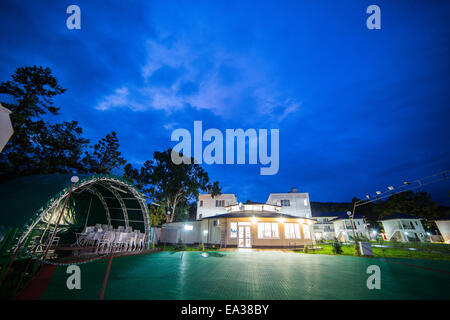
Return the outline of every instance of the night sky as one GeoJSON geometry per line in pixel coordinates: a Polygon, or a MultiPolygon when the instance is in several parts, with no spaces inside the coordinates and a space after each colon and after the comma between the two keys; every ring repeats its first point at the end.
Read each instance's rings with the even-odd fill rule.
{"type": "MultiPolygon", "coordinates": [[[[239,200],[266,201],[270,192],[284,192],[293,187],[310,193],[311,201],[343,202],[410,180],[421,178],[450,168],[449,138],[450,76],[450,1],[238,1],[7,1],[0,1],[0,81],[6,81],[18,66],[37,64],[50,67],[62,86],[69,90],[55,100],[61,108],[61,115],[48,117],[49,121],[78,120],[85,136],[94,142],[113,130],[117,131],[124,157],[137,167],[151,157],[155,150],[164,150],[175,145],[169,138],[175,128],[193,129],[193,121],[202,120],[204,129],[216,128],[222,131],[239,128],[280,129],[280,167],[277,175],[260,176],[260,165],[205,165],[211,178],[220,181],[222,192],[235,193],[239,200]],[[368,30],[366,8],[373,3],[381,7],[381,30],[368,30]],[[81,7],[81,30],[68,30],[66,9],[72,3],[81,7]]],[[[450,184],[448,180],[426,188],[440,204],[450,205],[448,194],[450,184]]]]}

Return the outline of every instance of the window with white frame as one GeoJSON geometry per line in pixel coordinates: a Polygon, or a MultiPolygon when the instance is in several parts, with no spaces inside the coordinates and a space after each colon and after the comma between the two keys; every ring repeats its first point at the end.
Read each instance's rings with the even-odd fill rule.
{"type": "Polygon", "coordinates": [[[258,238],[263,239],[279,238],[279,236],[278,223],[258,223],[258,238]]]}
{"type": "Polygon", "coordinates": [[[285,232],[285,238],[288,239],[300,239],[301,237],[300,231],[300,227],[298,223],[286,223],[284,224],[285,232]]]}
{"type": "Polygon", "coordinates": [[[290,206],[290,200],[281,200],[281,206],[290,206]]]}
{"type": "Polygon", "coordinates": [[[303,231],[304,237],[305,239],[309,239],[311,238],[309,226],[308,224],[303,224],[303,231]]]}
{"type": "Polygon", "coordinates": [[[231,222],[230,225],[230,238],[237,238],[237,222],[231,222]]]}
{"type": "Polygon", "coordinates": [[[216,200],[216,207],[224,207],[225,205],[225,201],[223,200],[216,200]]]}

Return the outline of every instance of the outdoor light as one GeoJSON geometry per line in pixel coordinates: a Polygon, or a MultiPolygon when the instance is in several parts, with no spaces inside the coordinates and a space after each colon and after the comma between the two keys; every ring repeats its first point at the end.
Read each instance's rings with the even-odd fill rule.
{"type": "Polygon", "coordinates": [[[373,234],[377,234],[377,231],[375,230],[373,230],[373,234]]]}
{"type": "Polygon", "coordinates": [[[193,226],[191,225],[185,225],[184,228],[184,230],[189,231],[193,230],[193,226]]]}
{"type": "Polygon", "coordinates": [[[407,181],[402,182],[405,184],[403,185],[407,185],[411,184],[407,181]]]}
{"type": "Polygon", "coordinates": [[[381,191],[376,191],[376,194],[379,195],[381,194],[381,191]]]}
{"type": "Polygon", "coordinates": [[[302,219],[298,219],[296,220],[300,223],[304,223],[304,220],[302,219]]]}
{"type": "Polygon", "coordinates": [[[77,183],[79,181],[79,177],[77,176],[72,176],[71,179],[72,184],[73,183],[77,183]]]}
{"type": "Polygon", "coordinates": [[[349,211],[346,212],[348,216],[351,216],[353,214],[349,211]]]}
{"type": "Polygon", "coordinates": [[[285,222],[285,218],[279,218],[276,220],[280,223],[284,223],[285,222]]]}
{"type": "Polygon", "coordinates": [[[203,233],[205,235],[209,234],[208,233],[208,230],[204,230],[203,233]]]}
{"type": "Polygon", "coordinates": [[[251,217],[251,221],[253,225],[254,224],[259,220],[255,217],[251,217]]]}
{"type": "Polygon", "coordinates": [[[370,199],[370,196],[368,195],[365,196],[367,197],[365,198],[370,199]]]}
{"type": "Polygon", "coordinates": [[[392,186],[388,186],[388,189],[392,191],[393,189],[394,191],[394,187],[392,186]]]}
{"type": "Polygon", "coordinates": [[[427,232],[427,235],[430,236],[432,234],[429,232],[427,232]]]}

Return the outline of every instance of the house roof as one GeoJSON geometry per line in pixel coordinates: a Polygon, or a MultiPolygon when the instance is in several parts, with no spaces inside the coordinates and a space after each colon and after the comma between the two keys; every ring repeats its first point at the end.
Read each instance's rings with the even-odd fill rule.
{"type": "Polygon", "coordinates": [[[379,220],[382,221],[398,219],[423,219],[417,216],[412,215],[403,213],[394,213],[381,219],[379,220]]]}
{"type": "Polygon", "coordinates": [[[213,216],[203,218],[203,219],[224,218],[234,217],[238,218],[243,217],[247,217],[252,218],[250,217],[272,218],[288,218],[303,219],[314,220],[314,219],[303,217],[294,216],[275,212],[259,211],[259,212],[237,211],[238,212],[229,213],[213,216]]]}
{"type": "MultiPolygon", "coordinates": [[[[345,219],[349,219],[347,212],[313,212],[312,215],[313,218],[324,217],[334,217],[334,219],[332,219],[332,221],[345,219]]],[[[355,212],[354,218],[356,219],[360,219],[365,218],[359,214],[360,213],[355,212]]]]}

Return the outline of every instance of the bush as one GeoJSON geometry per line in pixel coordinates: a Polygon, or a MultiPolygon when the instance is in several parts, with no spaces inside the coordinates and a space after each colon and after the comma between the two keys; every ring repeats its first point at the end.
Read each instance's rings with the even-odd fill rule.
{"type": "Polygon", "coordinates": [[[204,252],[205,248],[203,243],[200,243],[199,248],[202,252],[203,250],[204,252]]]}
{"type": "Polygon", "coordinates": [[[343,253],[342,246],[341,242],[337,241],[337,238],[332,244],[332,252],[335,254],[341,254],[343,253]]]}
{"type": "Polygon", "coordinates": [[[309,252],[309,248],[308,245],[304,245],[303,249],[303,253],[308,253],[309,252]]]}

